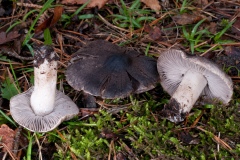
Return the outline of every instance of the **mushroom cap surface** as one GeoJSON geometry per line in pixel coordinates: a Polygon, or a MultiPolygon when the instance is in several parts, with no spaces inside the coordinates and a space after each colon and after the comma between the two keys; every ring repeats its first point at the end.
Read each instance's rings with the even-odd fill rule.
{"type": "Polygon", "coordinates": [[[117,98],[122,98],[127,96],[133,93],[141,93],[154,88],[159,79],[157,68],[156,60],[152,58],[142,55],[135,51],[131,50],[127,50],[111,43],[103,40],[97,40],[90,43],[75,53],[72,57],[72,63],[67,68],[65,75],[68,82],[70,86],[77,90],[81,90],[92,95],[110,99],[117,98]]]}
{"type": "Polygon", "coordinates": [[[55,106],[53,112],[47,115],[43,116],[39,116],[34,113],[30,105],[30,98],[34,88],[33,86],[26,91],[11,98],[10,103],[10,111],[13,118],[18,124],[29,130],[33,132],[47,132],[52,130],[56,128],[62,122],[68,120],[72,118],[78,114],[79,110],[75,103],[67,96],[63,93],[57,90],[56,89],[55,106]]]}
{"type": "Polygon", "coordinates": [[[203,100],[216,99],[221,101],[222,103],[227,104],[231,99],[233,92],[233,86],[231,78],[224,72],[214,63],[203,57],[186,55],[183,51],[171,49],[161,54],[158,59],[157,65],[158,71],[160,75],[160,81],[163,88],[172,96],[178,87],[184,76],[186,72],[190,69],[200,73],[205,77],[207,81],[207,85],[202,92],[201,96],[203,96],[203,100]]]}

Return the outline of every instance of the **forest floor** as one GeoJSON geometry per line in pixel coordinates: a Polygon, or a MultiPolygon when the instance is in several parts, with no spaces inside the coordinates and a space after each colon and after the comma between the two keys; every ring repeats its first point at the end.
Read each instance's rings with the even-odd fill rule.
{"type": "Polygon", "coordinates": [[[27,160],[36,159],[47,160],[54,159],[75,160],[79,159],[138,160],[147,159],[155,160],[168,159],[180,160],[189,159],[222,159],[240,159],[240,46],[240,0],[196,0],[192,1],[186,0],[94,0],[90,2],[86,0],[38,1],[14,1],[2,0],[0,7],[0,104],[1,109],[0,120],[1,151],[0,155],[1,159],[23,159],[27,160]],[[171,97],[163,89],[159,83],[150,91],[139,94],[133,94],[125,98],[109,99],[103,99],[97,96],[93,106],[85,97],[83,92],[74,90],[67,82],[64,73],[71,59],[71,55],[91,41],[103,39],[119,46],[134,50],[157,60],[160,54],[171,48],[181,50],[190,55],[202,56],[218,64],[232,79],[234,92],[231,100],[228,105],[216,104],[207,104],[197,103],[183,122],[176,124],[160,117],[160,112],[171,97]],[[46,133],[33,133],[19,126],[11,117],[9,105],[10,99],[14,96],[29,89],[33,84],[34,80],[33,71],[33,48],[35,44],[51,44],[60,57],[58,71],[57,88],[61,90],[73,100],[80,109],[79,115],[68,121],[63,122],[58,128],[46,133]]]}

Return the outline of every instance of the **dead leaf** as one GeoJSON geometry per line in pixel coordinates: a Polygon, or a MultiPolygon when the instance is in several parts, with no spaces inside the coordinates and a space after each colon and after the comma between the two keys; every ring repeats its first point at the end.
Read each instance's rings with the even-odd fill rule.
{"type": "Polygon", "coordinates": [[[148,35],[150,39],[155,40],[153,41],[160,40],[162,37],[161,29],[160,28],[156,26],[152,27],[148,25],[144,26],[144,31],[150,34],[148,35]]]}
{"type": "Polygon", "coordinates": [[[36,28],[35,31],[36,34],[46,29],[47,28],[49,28],[55,25],[61,17],[63,10],[63,6],[58,6],[54,8],[54,14],[50,17],[47,19],[36,28]]]}
{"type": "Polygon", "coordinates": [[[102,138],[109,139],[116,141],[115,140],[119,139],[119,135],[108,129],[103,129],[100,134],[101,139],[102,138]]]}
{"type": "Polygon", "coordinates": [[[19,31],[11,31],[11,33],[10,31],[7,35],[6,32],[1,32],[0,35],[0,44],[2,44],[12,41],[16,38],[20,36],[21,35],[17,32],[19,31]]]}
{"type": "Polygon", "coordinates": [[[210,22],[209,27],[209,29],[208,29],[210,33],[215,34],[217,33],[217,24],[214,22],[210,22]]]}
{"type": "Polygon", "coordinates": [[[209,4],[208,0],[198,0],[193,2],[197,4],[196,5],[199,7],[202,7],[208,5],[209,4]]]}
{"type": "Polygon", "coordinates": [[[80,108],[80,112],[82,117],[86,117],[89,116],[99,113],[99,108],[80,108]]]}
{"type": "MultiPolygon", "coordinates": [[[[5,124],[2,124],[0,130],[0,135],[2,144],[3,143],[7,146],[9,150],[12,150],[13,149],[14,135],[14,131],[5,124]]],[[[3,148],[3,152],[6,152],[7,151],[6,148],[3,148]]]]}
{"type": "Polygon", "coordinates": [[[162,37],[160,28],[155,26],[149,34],[150,38],[154,40],[158,40],[162,38],[160,37],[162,37]]]}
{"type": "Polygon", "coordinates": [[[199,139],[192,136],[189,132],[181,131],[178,135],[178,139],[182,142],[186,144],[199,144],[199,139]]]}
{"type": "MultiPolygon", "coordinates": [[[[99,9],[103,7],[109,0],[91,0],[87,6],[87,7],[91,8],[98,7],[99,9]]],[[[84,4],[89,0],[62,0],[62,4],[72,5],[75,4],[84,4]]]]}
{"type": "Polygon", "coordinates": [[[61,17],[64,9],[63,6],[58,6],[54,8],[54,15],[51,21],[50,26],[51,27],[55,25],[61,17]]]}
{"type": "Polygon", "coordinates": [[[201,15],[198,13],[184,13],[182,14],[181,14],[173,16],[173,19],[177,24],[182,25],[192,24],[196,23],[201,20],[205,18],[205,17],[201,15]]]}
{"type": "Polygon", "coordinates": [[[141,2],[142,2],[147,6],[151,8],[153,10],[158,14],[160,13],[158,12],[162,9],[161,8],[160,4],[158,0],[141,0],[141,2]]]}

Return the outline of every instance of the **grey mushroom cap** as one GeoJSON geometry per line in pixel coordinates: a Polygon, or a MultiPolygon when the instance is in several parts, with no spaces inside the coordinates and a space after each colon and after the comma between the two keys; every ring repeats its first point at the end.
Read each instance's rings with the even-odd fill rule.
{"type": "Polygon", "coordinates": [[[190,56],[179,50],[171,49],[161,54],[158,59],[157,65],[158,71],[160,75],[160,80],[161,84],[165,91],[166,91],[172,96],[178,87],[182,80],[186,72],[190,69],[200,73],[206,78],[207,82],[207,86],[203,90],[201,96],[203,96],[203,100],[207,100],[212,99],[220,100],[222,103],[227,104],[231,99],[233,92],[233,84],[231,78],[225,73],[214,63],[207,59],[203,57],[197,56],[190,56]]]}
{"type": "Polygon", "coordinates": [[[55,106],[54,110],[50,114],[43,116],[39,116],[34,113],[30,105],[30,97],[33,91],[33,87],[32,87],[26,91],[11,98],[10,103],[10,112],[14,120],[20,125],[29,130],[33,132],[47,132],[52,130],[56,128],[61,122],[66,121],[72,118],[78,114],[79,110],[75,103],[67,96],[63,93],[59,91],[56,91],[55,100],[55,106]]]}
{"type": "Polygon", "coordinates": [[[103,40],[97,40],[90,43],[86,46],[81,49],[72,56],[72,63],[67,68],[65,75],[66,75],[66,79],[70,86],[77,90],[81,90],[92,95],[110,99],[117,98],[122,98],[127,96],[133,93],[140,93],[154,88],[159,79],[157,68],[156,60],[152,58],[143,55],[135,51],[131,50],[127,50],[111,43],[103,40]]]}

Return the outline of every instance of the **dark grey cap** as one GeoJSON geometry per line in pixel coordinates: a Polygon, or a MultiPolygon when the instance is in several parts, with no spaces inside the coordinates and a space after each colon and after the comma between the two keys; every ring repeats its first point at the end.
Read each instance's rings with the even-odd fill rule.
{"type": "Polygon", "coordinates": [[[159,74],[160,74],[160,79],[162,87],[172,96],[178,87],[182,80],[185,73],[190,69],[200,73],[205,77],[207,81],[207,85],[204,89],[202,93],[203,98],[208,100],[211,99],[219,99],[222,103],[227,104],[231,99],[233,92],[233,86],[231,78],[224,72],[214,63],[207,59],[203,57],[197,56],[188,56],[183,51],[171,49],[163,53],[159,56],[157,65],[159,74]]]}
{"type": "Polygon", "coordinates": [[[10,103],[10,112],[13,118],[18,124],[31,131],[36,132],[47,132],[52,130],[56,128],[62,122],[68,120],[72,118],[78,114],[79,110],[75,103],[67,96],[61,92],[60,91],[56,91],[55,104],[54,110],[50,114],[43,116],[39,116],[34,113],[30,105],[30,98],[34,87],[31,87],[30,89],[26,91],[11,98],[10,103]]]}
{"type": "Polygon", "coordinates": [[[85,47],[81,49],[72,56],[72,64],[69,65],[65,74],[68,82],[70,86],[77,90],[83,90],[87,93],[104,98],[109,98],[109,99],[126,97],[132,93],[141,93],[154,88],[159,79],[157,69],[156,60],[152,58],[142,55],[135,51],[131,50],[129,51],[125,49],[106,41],[101,40],[97,40],[90,43],[85,47]]]}

